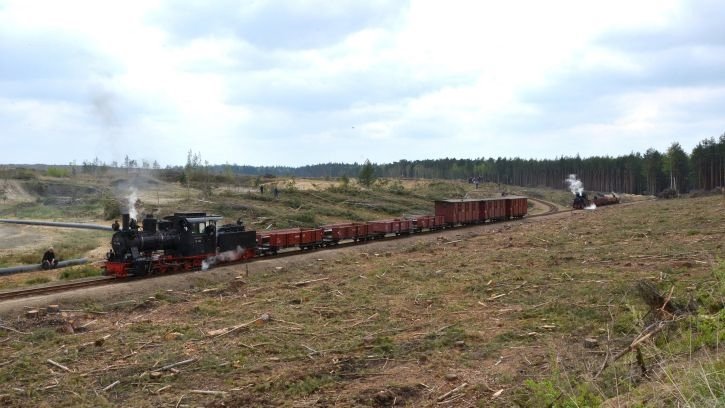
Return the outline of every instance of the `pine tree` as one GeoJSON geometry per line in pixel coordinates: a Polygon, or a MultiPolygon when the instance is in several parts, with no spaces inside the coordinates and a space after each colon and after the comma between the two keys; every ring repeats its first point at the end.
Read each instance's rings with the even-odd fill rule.
{"type": "Polygon", "coordinates": [[[360,172],[358,178],[360,184],[366,187],[370,187],[375,180],[374,168],[370,161],[366,159],[360,172]]]}

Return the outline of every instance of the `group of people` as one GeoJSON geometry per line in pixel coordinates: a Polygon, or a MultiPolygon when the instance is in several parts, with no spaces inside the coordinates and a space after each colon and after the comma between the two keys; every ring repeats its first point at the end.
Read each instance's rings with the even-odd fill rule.
{"type": "Polygon", "coordinates": [[[481,179],[477,176],[475,177],[469,177],[468,182],[471,184],[475,184],[475,188],[478,189],[481,179]]]}

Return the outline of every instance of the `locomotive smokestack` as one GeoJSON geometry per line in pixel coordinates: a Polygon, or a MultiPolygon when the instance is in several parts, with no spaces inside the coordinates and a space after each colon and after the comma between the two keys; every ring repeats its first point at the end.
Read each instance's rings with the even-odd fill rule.
{"type": "Polygon", "coordinates": [[[122,230],[124,231],[128,231],[129,229],[130,216],[127,212],[126,214],[122,214],[122,230]]]}

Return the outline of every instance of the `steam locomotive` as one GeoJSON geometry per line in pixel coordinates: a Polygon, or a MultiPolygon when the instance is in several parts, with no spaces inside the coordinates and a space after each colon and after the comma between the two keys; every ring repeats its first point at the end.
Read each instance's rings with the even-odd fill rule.
{"type": "Polygon", "coordinates": [[[247,231],[242,223],[224,225],[217,228],[217,222],[223,217],[204,213],[175,213],[160,220],[148,214],[142,221],[141,231],[136,221],[127,214],[122,215],[122,227],[113,235],[105,266],[105,274],[118,277],[135,276],[186,270],[193,270],[201,268],[205,262],[213,262],[220,253],[236,260],[252,258],[255,254],[256,236],[255,231],[247,231]]]}
{"type": "Polygon", "coordinates": [[[592,204],[594,207],[614,204],[618,204],[620,200],[613,192],[611,196],[599,195],[595,194],[593,198],[590,200],[585,192],[581,193],[576,193],[572,206],[575,209],[583,209],[592,207],[592,204]]]}

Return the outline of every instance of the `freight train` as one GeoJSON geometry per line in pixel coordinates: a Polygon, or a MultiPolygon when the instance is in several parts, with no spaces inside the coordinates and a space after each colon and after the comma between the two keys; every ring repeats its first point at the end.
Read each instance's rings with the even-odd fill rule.
{"type": "Polygon", "coordinates": [[[394,235],[406,235],[447,228],[492,222],[524,217],[528,211],[527,197],[507,196],[498,198],[438,200],[434,202],[435,214],[382,220],[333,224],[312,228],[296,228],[279,230],[259,231],[247,230],[240,219],[234,224],[216,225],[223,217],[202,212],[177,213],[158,219],[150,215],[142,219],[141,227],[128,213],[122,216],[122,225],[113,235],[104,268],[104,274],[118,278],[203,269],[216,264],[232,263],[277,253],[281,250],[296,248],[303,250],[336,245],[343,241],[363,242],[394,235]]]}

